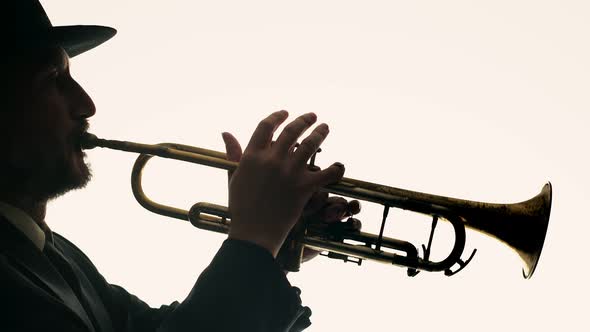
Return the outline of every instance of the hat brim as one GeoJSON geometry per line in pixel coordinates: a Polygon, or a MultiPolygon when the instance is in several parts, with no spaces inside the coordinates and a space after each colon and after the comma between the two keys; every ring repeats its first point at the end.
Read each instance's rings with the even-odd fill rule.
{"type": "Polygon", "coordinates": [[[117,32],[114,28],[102,26],[86,25],[77,25],[75,26],[64,26],[52,27],[50,30],[50,38],[51,42],[64,48],[64,49],[70,58],[78,55],[94,48],[100,45],[113,37],[117,32]]]}

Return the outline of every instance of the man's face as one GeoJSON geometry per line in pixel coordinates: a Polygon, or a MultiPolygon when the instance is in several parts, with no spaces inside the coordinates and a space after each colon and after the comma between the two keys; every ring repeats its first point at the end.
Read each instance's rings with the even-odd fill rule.
{"type": "Polygon", "coordinates": [[[73,189],[83,187],[90,178],[90,170],[83,160],[84,156],[79,144],[79,138],[87,128],[87,119],[95,114],[95,107],[91,99],[70,75],[68,56],[62,48],[56,47],[33,54],[29,54],[24,62],[17,64],[14,83],[10,109],[4,110],[1,116],[5,117],[2,136],[6,136],[6,141],[2,143],[7,159],[0,178],[6,178],[14,191],[20,194],[28,194],[37,199],[53,198],[73,189]]]}

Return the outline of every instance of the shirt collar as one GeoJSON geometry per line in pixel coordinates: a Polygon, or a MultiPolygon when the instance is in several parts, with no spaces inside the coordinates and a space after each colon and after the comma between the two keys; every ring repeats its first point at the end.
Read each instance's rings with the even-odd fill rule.
{"type": "Polygon", "coordinates": [[[46,234],[36,222],[25,212],[20,209],[6,203],[0,201],[0,215],[2,215],[19,230],[40,250],[44,249],[46,238],[46,234]]]}

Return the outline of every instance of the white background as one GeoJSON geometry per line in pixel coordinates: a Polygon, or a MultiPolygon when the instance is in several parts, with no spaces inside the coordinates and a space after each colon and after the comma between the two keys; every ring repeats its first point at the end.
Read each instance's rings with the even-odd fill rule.
{"type": "MultiPolygon", "coordinates": [[[[153,143],[169,141],[222,150],[221,131],[232,131],[245,146],[258,121],[274,110],[287,109],[293,116],[312,111],[332,128],[317,162],[324,167],[337,160],[346,164],[348,177],[437,194],[491,202],[516,202],[533,197],[547,180],[555,186],[552,214],[543,254],[533,279],[522,280],[520,259],[504,245],[481,235],[469,232],[467,250],[479,248],[473,262],[456,277],[423,273],[415,278],[407,278],[403,269],[369,261],[360,266],[319,258],[303,266],[302,272],[288,275],[292,283],[303,289],[302,299],[313,311],[311,331],[435,331],[588,331],[589,270],[587,263],[589,189],[588,125],[590,120],[589,5],[584,1],[141,1],[137,0],[43,1],[54,25],[101,24],[116,27],[120,33],[104,46],[71,61],[73,74],[94,99],[99,112],[91,121],[91,131],[102,137],[153,143]]],[[[129,179],[135,155],[97,149],[88,153],[95,177],[86,190],[74,192],[50,204],[47,220],[51,228],[67,236],[86,252],[110,282],[119,284],[154,306],[184,298],[225,237],[195,229],[189,223],[153,215],[137,205],[131,193],[129,179]]],[[[185,208],[198,200],[226,204],[226,175],[221,171],[155,160],[146,170],[146,190],[153,198],[185,208]]],[[[408,236],[418,245],[427,240],[429,221],[394,211],[386,232],[391,236],[408,236]]],[[[381,209],[366,203],[360,216],[367,231],[377,231],[381,209]]],[[[448,246],[443,232],[435,240],[438,257],[443,256],[448,246]]]]}

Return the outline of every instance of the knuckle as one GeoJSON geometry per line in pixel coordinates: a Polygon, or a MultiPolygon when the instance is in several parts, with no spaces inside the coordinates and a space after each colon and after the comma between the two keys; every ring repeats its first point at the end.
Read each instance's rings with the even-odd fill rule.
{"type": "Polygon", "coordinates": [[[312,147],[318,146],[322,139],[321,137],[313,133],[312,133],[302,141],[302,145],[303,144],[310,146],[314,146],[312,147]]]}
{"type": "Polygon", "coordinates": [[[247,165],[256,163],[256,158],[255,154],[251,153],[244,153],[244,154],[241,159],[239,165],[247,165]]]}
{"type": "Polygon", "coordinates": [[[347,200],[342,197],[341,197],[337,196],[339,197],[334,197],[334,204],[345,205],[347,205],[347,200]]]}
{"type": "Polygon", "coordinates": [[[314,149],[309,142],[304,141],[297,149],[298,153],[305,155],[307,155],[311,154],[314,149]]]}
{"type": "Polygon", "coordinates": [[[258,126],[258,130],[272,130],[272,129],[274,126],[274,124],[272,120],[268,119],[265,119],[261,121],[258,126]]]}
{"type": "Polygon", "coordinates": [[[297,117],[297,121],[305,123],[308,123],[309,121],[308,116],[305,114],[303,114],[297,117]]]}
{"type": "Polygon", "coordinates": [[[295,135],[298,130],[296,124],[292,123],[288,125],[283,129],[283,133],[289,136],[295,135]]]}
{"type": "Polygon", "coordinates": [[[326,138],[317,132],[315,131],[311,133],[306,139],[309,143],[309,144],[313,144],[319,147],[320,143],[326,138]]]}
{"type": "Polygon", "coordinates": [[[257,163],[257,166],[266,171],[264,172],[269,172],[269,174],[280,174],[283,165],[280,159],[276,158],[272,156],[268,157],[268,156],[264,158],[260,158],[257,163]]]}
{"type": "Polygon", "coordinates": [[[317,172],[321,170],[322,169],[318,166],[314,165],[308,165],[308,170],[313,172],[317,172]]]}

